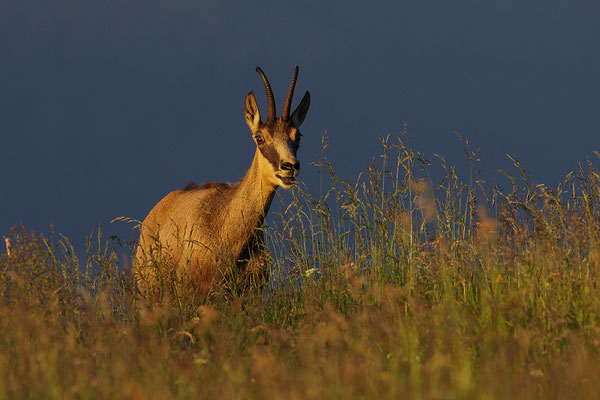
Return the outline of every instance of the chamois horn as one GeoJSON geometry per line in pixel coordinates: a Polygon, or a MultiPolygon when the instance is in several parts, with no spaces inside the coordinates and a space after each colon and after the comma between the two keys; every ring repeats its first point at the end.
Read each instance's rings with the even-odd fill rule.
{"type": "Polygon", "coordinates": [[[267,121],[274,122],[276,118],[276,110],[275,103],[272,90],[268,80],[265,75],[261,68],[257,66],[256,70],[262,78],[265,88],[267,97],[268,105],[268,116],[267,121]]]}
{"type": "Polygon", "coordinates": [[[282,115],[282,120],[287,121],[289,117],[289,113],[292,100],[295,88],[296,82],[297,77],[299,69],[297,65],[294,70],[294,73],[287,93],[284,104],[282,115]]]}

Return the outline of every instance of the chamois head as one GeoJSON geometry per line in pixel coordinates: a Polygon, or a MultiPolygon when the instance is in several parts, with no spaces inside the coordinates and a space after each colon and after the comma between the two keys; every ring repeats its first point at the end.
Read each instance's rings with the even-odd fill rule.
{"type": "Polygon", "coordinates": [[[310,93],[307,91],[300,103],[290,117],[289,113],[299,68],[296,66],[285,100],[281,118],[276,118],[276,109],[272,89],[263,71],[258,66],[256,69],[262,79],[266,92],[268,103],[268,116],[266,121],[262,122],[253,90],[246,96],[244,104],[244,115],[258,149],[257,155],[263,158],[261,164],[267,169],[273,184],[287,189],[292,187],[299,172],[300,165],[296,157],[301,135],[299,128],[306,116],[310,103],[310,93]]]}

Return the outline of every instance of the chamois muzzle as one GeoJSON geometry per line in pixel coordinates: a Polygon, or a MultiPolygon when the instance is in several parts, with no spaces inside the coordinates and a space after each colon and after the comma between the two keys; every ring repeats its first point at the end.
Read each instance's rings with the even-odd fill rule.
{"type": "Polygon", "coordinates": [[[276,175],[282,182],[285,186],[289,187],[293,186],[296,182],[296,178],[299,172],[300,164],[297,160],[293,163],[289,162],[282,162],[280,165],[279,171],[276,175]]]}
{"type": "Polygon", "coordinates": [[[291,171],[292,173],[296,173],[297,169],[298,171],[300,167],[300,163],[297,161],[293,164],[289,162],[282,162],[280,168],[281,170],[286,171],[291,171]]]}

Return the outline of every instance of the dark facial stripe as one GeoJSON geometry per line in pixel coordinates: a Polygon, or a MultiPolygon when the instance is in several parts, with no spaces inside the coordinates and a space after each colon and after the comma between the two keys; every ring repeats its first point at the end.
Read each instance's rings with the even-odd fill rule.
{"type": "Polygon", "coordinates": [[[259,147],[260,150],[263,156],[271,163],[274,168],[276,172],[279,168],[280,159],[279,154],[275,148],[272,144],[263,144],[265,145],[259,147]]]}

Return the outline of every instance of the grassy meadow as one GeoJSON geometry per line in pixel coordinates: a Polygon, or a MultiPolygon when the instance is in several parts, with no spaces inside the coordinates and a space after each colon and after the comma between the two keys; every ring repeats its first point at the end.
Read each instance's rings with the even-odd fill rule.
{"type": "Polygon", "coordinates": [[[516,159],[513,170],[497,174],[504,187],[480,180],[480,159],[463,138],[471,172],[460,178],[451,163],[438,155],[430,161],[403,144],[404,136],[382,138],[383,155],[352,182],[340,180],[325,156],[315,165],[323,174],[322,194],[316,199],[301,185],[292,191],[291,200],[272,208],[266,235],[272,259],[271,281],[261,290],[221,293],[202,303],[172,290],[152,305],[136,297],[131,269],[133,244],[96,234],[89,239],[86,254],[76,254],[68,239],[59,235],[42,235],[19,228],[13,228],[11,254],[0,254],[0,399],[36,398],[50,399],[109,398],[142,399],[196,398],[256,398],[531,399],[600,398],[600,174],[589,161],[555,186],[532,183],[516,159]],[[428,177],[433,167],[443,172],[442,180],[428,177]]]}

